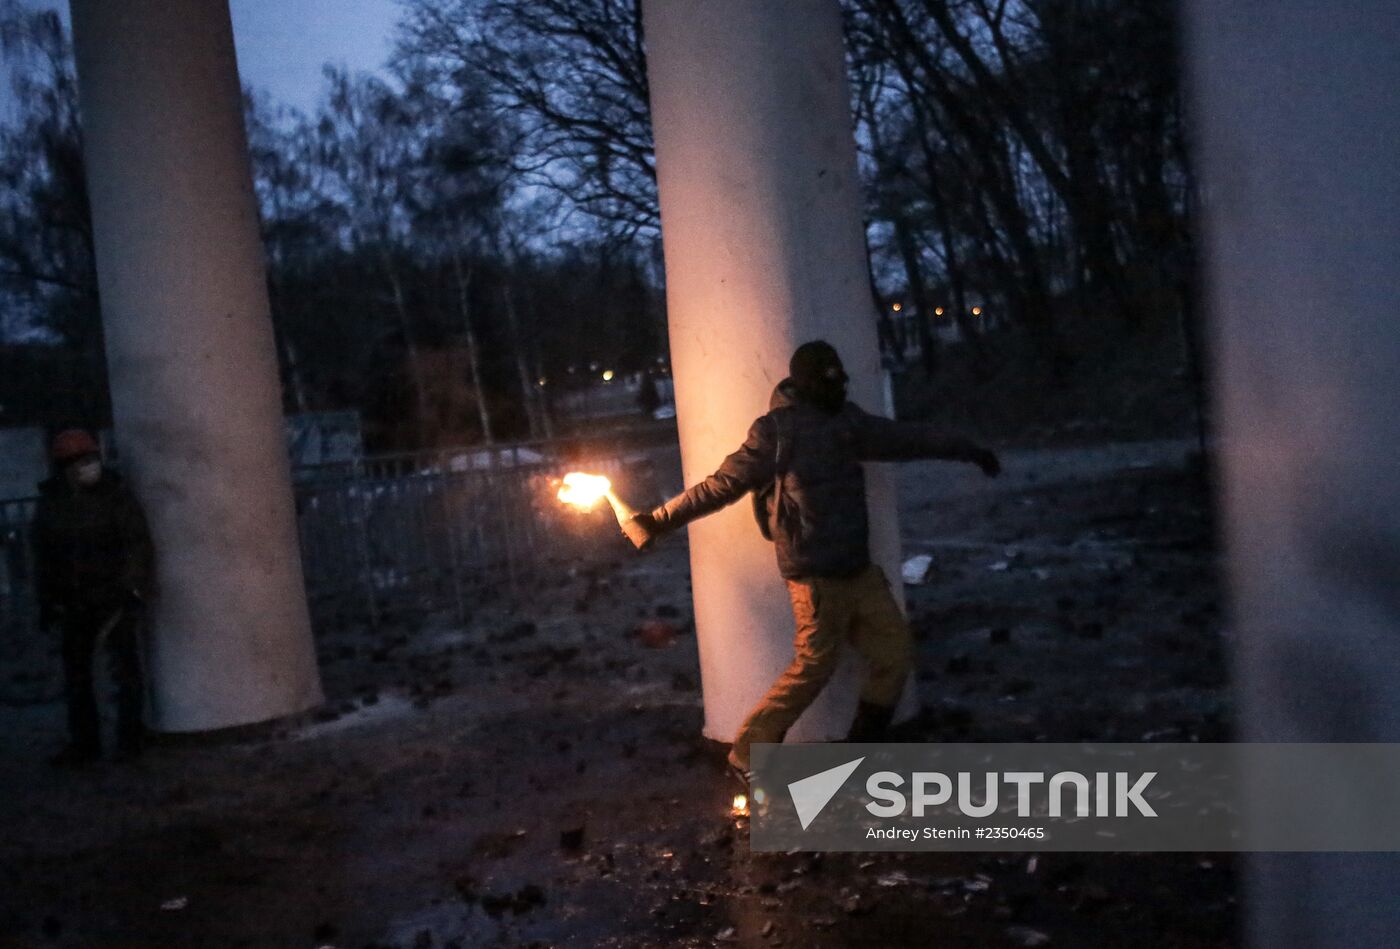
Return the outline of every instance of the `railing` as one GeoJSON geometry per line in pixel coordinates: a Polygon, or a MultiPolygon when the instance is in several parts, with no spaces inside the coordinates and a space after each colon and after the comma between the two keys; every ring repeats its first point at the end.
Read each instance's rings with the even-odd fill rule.
{"type": "Polygon", "coordinates": [[[33,625],[37,612],[34,594],[34,562],[30,528],[36,503],[34,499],[0,501],[0,556],[4,557],[0,565],[0,635],[14,629],[26,629],[33,625]]]}
{"type": "MultiPolygon", "coordinates": [[[[357,462],[295,469],[294,494],[308,600],[318,623],[379,622],[409,614],[444,611],[464,621],[477,603],[503,595],[519,595],[570,567],[616,556],[627,548],[606,510],[583,516],[565,509],[555,497],[560,477],[574,466],[609,475],[627,496],[648,499],[658,496],[652,472],[658,450],[606,457],[562,457],[563,448],[545,443],[488,449],[471,448],[365,458],[357,462]]],[[[0,503],[0,536],[4,541],[4,563],[0,565],[0,629],[26,629],[34,625],[33,566],[29,532],[35,501],[28,499],[0,503]]]]}

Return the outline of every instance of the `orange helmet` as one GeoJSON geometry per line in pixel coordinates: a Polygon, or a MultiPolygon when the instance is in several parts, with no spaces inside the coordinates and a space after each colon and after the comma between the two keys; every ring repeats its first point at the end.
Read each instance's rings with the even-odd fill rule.
{"type": "Polygon", "coordinates": [[[61,431],[53,438],[50,449],[50,455],[53,461],[59,464],[64,464],[85,456],[100,453],[99,445],[88,430],[74,428],[61,431]]]}

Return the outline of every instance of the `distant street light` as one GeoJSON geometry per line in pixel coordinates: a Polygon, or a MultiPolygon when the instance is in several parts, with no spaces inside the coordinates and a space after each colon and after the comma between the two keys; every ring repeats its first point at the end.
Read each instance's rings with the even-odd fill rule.
{"type": "Polygon", "coordinates": [[[976,316],[980,316],[982,312],[982,308],[979,306],[974,306],[971,310],[972,315],[976,316]]]}
{"type": "Polygon", "coordinates": [[[902,303],[896,302],[891,307],[892,311],[897,313],[902,310],[902,303]]]}
{"type": "Polygon", "coordinates": [[[935,316],[942,316],[944,313],[944,308],[940,306],[935,308],[935,316]]]}
{"type": "Polygon", "coordinates": [[[610,369],[606,370],[602,373],[602,378],[604,382],[611,382],[614,377],[614,371],[610,369]]]}

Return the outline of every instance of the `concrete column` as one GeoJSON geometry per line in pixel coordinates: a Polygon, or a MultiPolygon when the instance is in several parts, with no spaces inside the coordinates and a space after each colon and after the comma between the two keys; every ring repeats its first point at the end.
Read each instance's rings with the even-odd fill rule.
{"type": "MultiPolygon", "coordinates": [[[[1235,668],[1242,738],[1254,741],[1400,741],[1400,331],[1396,325],[1400,278],[1400,10],[1396,3],[1318,3],[1307,0],[1191,0],[1185,6],[1207,223],[1213,326],[1236,652],[1235,668]]],[[[1251,942],[1259,947],[1377,947],[1394,945],[1400,929],[1400,855],[1269,854],[1251,858],[1246,894],[1251,942]]],[[[1394,775],[1380,775],[1359,797],[1378,802],[1400,799],[1394,775]]]]}
{"type": "Polygon", "coordinates": [[[307,709],[322,698],[305,602],[280,405],[280,390],[227,0],[71,0],[85,147],[116,434],[124,465],[148,511],[158,552],[160,588],[148,665],[156,728],[171,731],[205,730],[260,721],[307,709]]]}
{"type": "MultiPolygon", "coordinates": [[[[688,485],[704,477],[742,442],[752,421],[766,411],[772,388],[784,377],[791,352],[799,343],[822,337],[838,348],[851,376],[851,398],[871,412],[884,407],[878,351],[864,252],[860,201],[838,0],[643,0],[666,267],[670,341],[684,474],[688,485]]],[[[748,710],[792,658],[793,620],[770,544],[761,538],[747,501],[690,526],[693,587],[708,737],[730,741],[748,710]]],[[[881,466],[867,466],[874,551],[899,592],[899,552],[892,473],[881,466]]],[[[791,735],[809,739],[844,735],[855,704],[855,671],[849,659],[836,680],[791,735]]]]}

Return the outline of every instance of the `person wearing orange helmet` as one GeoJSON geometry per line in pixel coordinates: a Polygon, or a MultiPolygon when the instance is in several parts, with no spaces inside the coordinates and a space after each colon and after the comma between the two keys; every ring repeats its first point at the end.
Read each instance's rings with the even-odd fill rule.
{"type": "Polygon", "coordinates": [[[143,510],[118,474],[103,464],[98,443],[87,430],[73,428],[57,433],[49,449],[54,475],[39,485],[40,498],[33,526],[40,627],[61,629],[70,744],[53,760],[57,765],[78,765],[96,760],[101,755],[100,716],[94,692],[93,663],[104,639],[110,653],[117,690],[117,749],[121,757],[135,757],[141,750],[144,733],[142,714],[144,691],[142,683],[139,639],[143,610],[153,591],[153,549],[143,510]]]}

